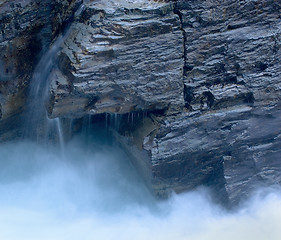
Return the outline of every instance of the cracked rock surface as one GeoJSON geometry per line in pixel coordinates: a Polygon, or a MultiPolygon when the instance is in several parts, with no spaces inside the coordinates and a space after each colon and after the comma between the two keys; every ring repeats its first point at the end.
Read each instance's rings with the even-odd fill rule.
{"type": "Polygon", "coordinates": [[[78,0],[58,1],[57,0],[35,1],[26,0],[22,1],[16,0],[2,0],[0,3],[0,110],[0,140],[12,138],[16,138],[19,133],[15,131],[19,126],[17,121],[25,103],[27,86],[31,78],[34,69],[41,56],[47,51],[50,45],[56,37],[60,34],[67,23],[71,18],[74,12],[82,2],[78,0]]]}
{"type": "Polygon", "coordinates": [[[173,4],[152,4],[143,6],[142,1],[135,2],[125,1],[108,2],[102,1],[94,1],[86,6],[79,20],[72,25],[72,29],[59,55],[61,65],[53,72],[51,96],[49,111],[51,117],[66,116],[76,116],[85,114],[112,113],[122,114],[134,111],[147,111],[168,108],[172,111],[179,111],[184,107],[182,74],[183,64],[183,40],[179,17],[173,11],[173,4]]]}
{"type": "Polygon", "coordinates": [[[77,22],[73,24],[71,32],[59,54],[60,63],[58,68],[53,71],[49,114],[53,117],[61,116],[78,117],[88,114],[118,114],[122,120],[114,135],[131,156],[133,161],[153,191],[160,196],[166,196],[171,191],[181,192],[202,185],[212,186],[219,194],[225,203],[233,204],[246,197],[257,187],[281,183],[280,173],[281,119],[280,97],[281,93],[281,63],[280,44],[281,34],[280,3],[276,1],[240,1],[228,0],[219,3],[215,1],[177,1],[162,3],[138,1],[89,1],[77,22]]]}
{"type": "MultiPolygon", "coordinates": [[[[84,7],[71,26],[70,31],[58,54],[58,66],[52,70],[51,76],[50,97],[47,108],[50,117],[78,118],[88,115],[110,116],[116,119],[113,124],[107,123],[113,130],[115,137],[128,153],[151,189],[159,196],[166,196],[172,191],[180,192],[204,185],[211,186],[225,204],[237,204],[258,187],[281,183],[281,97],[281,5],[279,0],[255,0],[241,1],[231,0],[158,1],[130,0],[108,1],[85,1],[84,7]]],[[[59,32],[59,26],[45,25],[41,22],[50,12],[39,11],[32,15],[30,9],[34,10],[35,2],[21,1],[22,10],[20,12],[23,23],[17,23],[15,11],[19,11],[18,0],[15,5],[10,17],[0,23],[2,32],[0,44],[1,54],[1,82],[0,117],[5,118],[7,111],[6,97],[28,79],[42,47],[51,43],[55,32],[59,32]],[[22,46],[30,46],[38,51],[27,51],[33,56],[26,62],[20,56],[22,46]],[[18,58],[4,58],[10,54],[14,54],[15,48],[18,58]],[[35,25],[39,24],[41,30],[37,32],[35,25]],[[48,44],[39,45],[44,39],[48,44]],[[11,76],[15,79],[21,80],[10,81],[11,76]]],[[[0,4],[0,18],[9,14],[2,14],[6,8],[13,8],[3,0],[0,4]]],[[[64,15],[60,15],[56,21],[68,15],[68,9],[64,15]]],[[[71,8],[72,1],[62,1],[71,8]]]]}

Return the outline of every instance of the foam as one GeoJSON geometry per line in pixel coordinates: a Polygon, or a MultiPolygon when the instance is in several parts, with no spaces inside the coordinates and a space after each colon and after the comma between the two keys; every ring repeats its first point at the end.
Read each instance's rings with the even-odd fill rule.
{"type": "Polygon", "coordinates": [[[281,196],[279,190],[263,190],[256,194],[242,206],[234,212],[229,212],[211,202],[206,188],[179,195],[175,195],[167,201],[158,202],[150,194],[130,164],[123,152],[114,146],[92,145],[86,147],[78,141],[66,146],[65,157],[62,157],[58,149],[52,148],[47,149],[32,143],[17,143],[0,145],[0,239],[7,240],[30,240],[34,239],[47,240],[75,240],[79,239],[88,240],[117,240],[151,240],[220,240],[224,239],[231,240],[244,239],[251,240],[280,239],[281,231],[280,225],[281,219],[281,196]]]}

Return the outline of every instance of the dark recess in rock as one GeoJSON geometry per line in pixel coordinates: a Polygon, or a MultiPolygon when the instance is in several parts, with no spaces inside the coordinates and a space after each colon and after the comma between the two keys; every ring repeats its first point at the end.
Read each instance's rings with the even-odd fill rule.
{"type": "Polygon", "coordinates": [[[215,99],[212,93],[208,91],[202,93],[202,98],[201,96],[200,102],[203,108],[204,103],[207,103],[207,105],[210,109],[212,107],[214,103],[214,99],[215,99]]]}
{"type": "Polygon", "coordinates": [[[185,85],[184,86],[184,93],[185,107],[191,110],[190,107],[191,109],[191,103],[194,98],[193,90],[192,87],[185,85]]]}
{"type": "MultiPolygon", "coordinates": [[[[92,1],[86,4],[84,10],[74,19],[73,12],[82,1],[37,1],[25,6],[23,1],[21,6],[12,1],[13,7],[8,6],[5,13],[0,12],[0,67],[1,71],[0,94],[2,119],[0,123],[0,132],[5,134],[3,129],[13,129],[18,122],[16,117],[23,105],[25,93],[23,89],[27,86],[36,63],[60,33],[64,31],[69,22],[73,21],[72,28],[59,53],[58,67],[52,70],[50,96],[47,106],[50,117],[79,118],[91,114],[95,120],[114,132],[115,137],[128,153],[151,189],[159,196],[167,196],[172,191],[180,192],[204,185],[211,186],[226,204],[238,204],[240,200],[249,196],[256,187],[281,183],[280,147],[281,141],[280,121],[281,117],[281,62],[280,43],[281,33],[280,2],[275,0],[247,1],[227,0],[218,2],[197,0],[187,1],[149,1],[137,7],[129,3],[111,6],[109,1],[92,1]]],[[[10,131],[10,136],[17,136],[16,131],[10,131]]]]}
{"type": "Polygon", "coordinates": [[[263,71],[267,69],[268,68],[268,64],[261,62],[257,62],[255,65],[255,66],[258,70],[263,71]]]}

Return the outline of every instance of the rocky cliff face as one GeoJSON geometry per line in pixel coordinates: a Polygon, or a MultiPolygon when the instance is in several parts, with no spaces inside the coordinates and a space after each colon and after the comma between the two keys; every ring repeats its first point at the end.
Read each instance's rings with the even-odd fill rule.
{"type": "MultiPolygon", "coordinates": [[[[185,147],[183,159],[193,159],[188,156],[200,153],[205,163],[199,162],[208,169],[212,176],[214,170],[219,172],[214,176],[220,176],[224,185],[230,201],[234,202],[250,192],[250,190],[258,185],[280,183],[280,129],[280,117],[281,63],[280,51],[281,36],[280,1],[232,1],[219,1],[221,2],[211,1],[189,1],[177,3],[177,11],[182,20],[185,39],[185,55],[184,78],[185,105],[188,109],[187,120],[180,121],[183,126],[175,132],[181,132],[180,136],[167,139],[166,143],[160,138],[161,144],[173,143],[181,141],[185,147]]],[[[201,157],[196,156],[193,161],[197,162],[201,157]]],[[[182,119],[181,115],[177,120],[182,119]]]]}
{"type": "Polygon", "coordinates": [[[55,1],[50,0],[44,1],[28,1],[30,0],[20,1],[16,0],[8,1],[0,1],[0,120],[0,129],[1,139],[6,139],[7,129],[11,130],[7,136],[8,139],[10,134],[13,138],[19,133],[11,131],[17,129],[17,121],[20,113],[25,103],[27,86],[31,78],[35,66],[39,59],[48,49],[53,40],[61,33],[73,15],[74,12],[82,2],[80,1],[55,1]]]}
{"type": "Polygon", "coordinates": [[[100,2],[93,2],[88,5],[73,29],[60,54],[61,64],[53,73],[51,98],[49,112],[52,117],[63,116],[77,117],[86,114],[108,113],[123,114],[116,133],[117,139],[130,154],[135,164],[153,190],[159,195],[166,195],[172,190],[179,192],[204,184],[214,186],[228,202],[234,203],[251,192],[257,186],[280,183],[280,148],[281,143],[280,114],[281,69],[280,58],[280,3],[276,1],[181,1],[166,3],[153,3],[142,5],[145,1],[138,1],[139,7],[134,1],[100,2]]]}
{"type": "Polygon", "coordinates": [[[152,3],[144,8],[133,3],[118,1],[120,5],[106,1],[94,2],[87,6],[79,20],[72,25],[72,30],[59,55],[60,63],[59,68],[53,71],[51,105],[49,109],[51,117],[106,113],[115,113],[122,114],[134,111],[144,111],[165,109],[169,108],[174,111],[180,111],[184,105],[182,73],[184,47],[180,21],[179,17],[173,12],[173,4],[158,4],[152,3]]]}
{"type": "Polygon", "coordinates": [[[132,157],[133,162],[156,195],[165,196],[171,191],[181,192],[202,185],[212,186],[219,192],[225,202],[236,203],[258,186],[280,184],[281,130],[280,126],[281,112],[281,60],[280,47],[281,29],[280,2],[275,0],[245,1],[226,0],[222,1],[181,1],[159,2],[141,0],[140,1],[89,1],[77,19],[72,25],[71,31],[58,54],[59,64],[51,73],[51,88],[48,109],[50,117],[78,118],[88,114],[95,115],[104,113],[107,124],[112,128],[116,138],[132,157]],[[113,117],[115,121],[107,121],[108,116],[113,117]]]}

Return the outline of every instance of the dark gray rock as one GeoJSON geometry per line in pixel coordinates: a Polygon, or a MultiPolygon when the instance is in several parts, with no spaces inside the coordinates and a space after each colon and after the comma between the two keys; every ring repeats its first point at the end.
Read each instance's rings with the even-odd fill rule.
{"type": "Polygon", "coordinates": [[[222,1],[219,5],[214,1],[179,1],[176,6],[177,12],[181,18],[185,37],[185,55],[184,78],[185,105],[190,114],[196,114],[191,118],[198,123],[206,115],[220,113],[217,117],[208,118],[202,126],[207,135],[199,134],[203,130],[197,128],[194,134],[185,138],[201,140],[197,147],[197,153],[203,147],[204,151],[214,155],[209,157],[210,161],[214,160],[223,163],[223,174],[226,191],[231,202],[236,202],[247,195],[259,185],[280,183],[280,143],[280,132],[281,58],[280,39],[281,41],[281,21],[280,14],[281,4],[277,1],[235,1],[222,1]],[[235,113],[236,117],[232,118],[233,113],[227,111],[230,107],[239,112],[242,109],[252,108],[242,114],[235,113]]]}
{"type": "MultiPolygon", "coordinates": [[[[115,120],[106,123],[113,131],[116,138],[132,157],[133,164],[137,167],[152,190],[159,196],[166,196],[172,191],[181,192],[202,185],[212,186],[225,203],[236,204],[260,186],[280,184],[281,108],[281,54],[280,45],[281,31],[280,2],[275,0],[221,1],[134,1],[89,1],[74,22],[58,56],[58,66],[52,71],[48,110],[50,117],[78,118],[88,114],[106,114],[105,120],[111,114],[115,120]]],[[[67,1],[56,2],[53,12],[48,10],[49,1],[37,3],[26,1],[20,5],[9,6],[6,0],[0,6],[1,28],[2,34],[0,44],[1,55],[0,62],[1,76],[0,87],[1,93],[0,98],[2,122],[6,127],[12,122],[6,121],[10,108],[13,113],[22,107],[25,86],[44,47],[48,47],[57,34],[63,27],[63,22],[71,16],[75,3],[68,5],[67,1]],[[48,15],[57,17],[53,23],[58,22],[55,26],[47,21],[42,22],[48,15]],[[42,11],[33,11],[35,6],[44,6],[42,11]],[[61,12],[61,8],[69,10],[61,12]]]]}
{"type": "Polygon", "coordinates": [[[181,16],[185,37],[185,69],[184,73],[185,93],[185,98],[186,106],[193,110],[213,108],[219,108],[232,105],[236,105],[245,102],[255,102],[259,104],[267,104],[273,101],[280,99],[280,74],[281,70],[280,43],[281,31],[280,6],[280,2],[276,1],[237,1],[227,0],[218,5],[215,1],[185,1],[177,3],[177,11],[181,16]]]}
{"type": "Polygon", "coordinates": [[[11,0],[13,1],[1,1],[0,4],[0,92],[1,116],[3,120],[0,123],[1,140],[7,138],[3,135],[7,134],[8,138],[15,136],[15,134],[11,134],[15,129],[19,123],[17,121],[7,129],[5,122],[14,122],[14,119],[18,118],[21,111],[25,103],[27,87],[33,73],[34,68],[42,55],[46,52],[53,41],[63,30],[71,19],[74,12],[81,3],[81,0],[57,1],[58,0],[36,1],[24,0],[26,1],[11,0]]]}
{"type": "Polygon", "coordinates": [[[277,184],[281,183],[280,173],[281,133],[280,123],[281,113],[281,103],[268,108],[243,105],[200,113],[183,113],[173,116],[156,116],[150,115],[151,120],[140,120],[130,133],[121,132],[117,138],[135,159],[139,159],[134,163],[159,196],[167,195],[172,190],[178,192],[194,188],[200,185],[212,186],[219,191],[224,201],[229,201],[233,204],[248,196],[258,187],[277,184]]]}
{"type": "Polygon", "coordinates": [[[51,117],[64,116],[80,116],[84,114],[113,113],[123,114],[128,112],[142,110],[148,111],[168,108],[172,111],[180,111],[184,106],[182,73],[183,63],[183,40],[179,17],[173,13],[173,4],[164,4],[154,3],[144,4],[145,0],[137,3],[130,3],[130,1],[100,1],[89,3],[82,13],[79,21],[72,25],[72,30],[64,45],[59,57],[60,61],[59,69],[54,71],[52,79],[51,102],[49,112],[51,117]]]}
{"type": "Polygon", "coordinates": [[[219,5],[214,1],[180,1],[176,4],[174,12],[180,16],[184,38],[184,89],[185,111],[175,114],[166,113],[152,118],[154,127],[150,127],[151,131],[147,133],[143,124],[136,124],[130,134],[120,133],[126,137],[116,136],[119,140],[136,160],[135,163],[152,187],[157,195],[167,195],[171,190],[179,192],[201,185],[212,186],[219,192],[225,203],[236,204],[242,199],[246,198],[258,187],[277,184],[281,183],[280,173],[281,163],[280,138],[281,130],[280,125],[281,67],[280,36],[280,3],[276,1],[247,1],[243,2],[231,1],[224,1],[219,5]]]}

